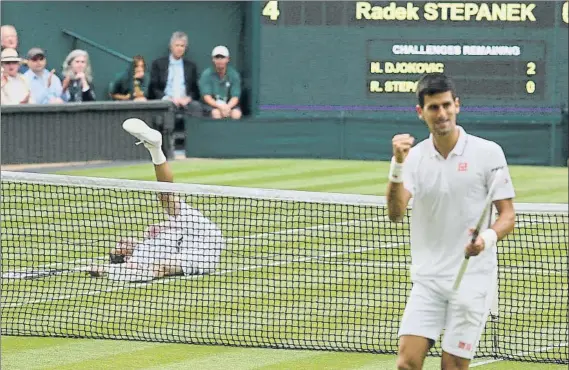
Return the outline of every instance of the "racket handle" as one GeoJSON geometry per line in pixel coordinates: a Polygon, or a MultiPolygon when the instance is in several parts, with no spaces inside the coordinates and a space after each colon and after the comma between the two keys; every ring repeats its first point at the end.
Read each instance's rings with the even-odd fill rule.
{"type": "Polygon", "coordinates": [[[469,256],[465,256],[465,258],[462,263],[460,267],[459,271],[454,284],[453,286],[453,290],[456,291],[460,285],[462,279],[467,267],[469,259],[469,256]]]}
{"type": "Polygon", "coordinates": [[[479,230],[477,229],[473,231],[471,239],[471,243],[473,244],[475,243],[477,238],[479,235],[479,230]]]}

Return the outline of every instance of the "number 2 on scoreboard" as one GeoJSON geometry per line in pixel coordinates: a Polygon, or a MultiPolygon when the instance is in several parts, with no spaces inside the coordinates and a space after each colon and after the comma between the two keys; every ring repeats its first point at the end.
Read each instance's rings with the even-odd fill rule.
{"type": "Polygon", "coordinates": [[[271,20],[275,21],[279,18],[280,12],[278,8],[278,1],[268,1],[264,7],[262,11],[262,15],[270,18],[271,20]]]}
{"type": "Polygon", "coordinates": [[[528,62],[526,66],[527,66],[527,70],[526,73],[528,76],[535,75],[536,73],[536,63],[532,62],[528,62]]]}

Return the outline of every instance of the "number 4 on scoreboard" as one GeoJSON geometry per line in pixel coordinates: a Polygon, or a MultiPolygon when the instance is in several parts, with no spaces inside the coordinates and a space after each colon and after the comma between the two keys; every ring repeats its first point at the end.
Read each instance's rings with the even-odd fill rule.
{"type": "Polygon", "coordinates": [[[270,18],[271,20],[275,21],[279,18],[280,12],[278,8],[278,1],[268,1],[264,7],[262,11],[262,15],[270,18]]]}

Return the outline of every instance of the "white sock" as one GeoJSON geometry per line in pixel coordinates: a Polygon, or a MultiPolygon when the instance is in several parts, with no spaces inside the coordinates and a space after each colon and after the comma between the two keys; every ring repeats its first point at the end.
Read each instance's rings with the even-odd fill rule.
{"type": "Polygon", "coordinates": [[[161,148],[162,147],[158,147],[150,146],[152,147],[147,147],[150,153],[152,160],[152,161],[155,165],[159,165],[165,163],[167,160],[161,148]]]}

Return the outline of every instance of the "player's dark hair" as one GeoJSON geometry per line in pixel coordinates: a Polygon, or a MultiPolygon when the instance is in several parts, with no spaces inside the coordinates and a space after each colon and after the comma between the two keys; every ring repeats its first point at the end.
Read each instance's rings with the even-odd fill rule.
{"type": "Polygon", "coordinates": [[[424,105],[426,95],[433,95],[450,91],[454,100],[456,97],[456,93],[455,86],[452,80],[448,77],[442,73],[430,73],[421,77],[421,78],[418,82],[416,93],[418,100],[420,106],[423,107],[424,105]]]}

